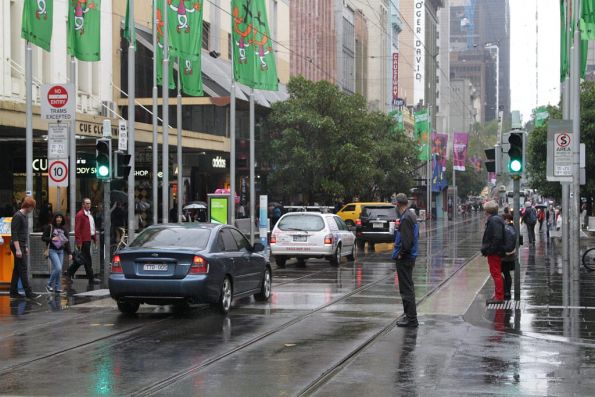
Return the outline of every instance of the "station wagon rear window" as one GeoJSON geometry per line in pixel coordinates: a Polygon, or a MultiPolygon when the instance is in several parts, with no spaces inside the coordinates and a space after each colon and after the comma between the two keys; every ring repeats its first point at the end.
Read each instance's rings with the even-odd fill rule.
{"type": "Polygon", "coordinates": [[[207,245],[211,231],[210,229],[194,229],[188,228],[175,227],[171,228],[154,228],[146,229],[138,235],[129,247],[146,248],[172,248],[193,249],[198,250],[205,249],[207,245]]]}
{"type": "Polygon", "coordinates": [[[297,230],[298,231],[319,231],[324,229],[325,225],[323,220],[320,216],[314,215],[293,215],[291,216],[287,216],[281,219],[278,224],[278,229],[285,231],[297,230]]]}

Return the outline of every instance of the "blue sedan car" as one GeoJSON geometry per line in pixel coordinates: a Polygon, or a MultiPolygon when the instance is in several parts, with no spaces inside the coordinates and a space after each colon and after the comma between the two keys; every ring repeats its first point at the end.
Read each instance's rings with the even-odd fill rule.
{"type": "Polygon", "coordinates": [[[116,253],[113,257],[109,282],[110,295],[116,301],[120,311],[127,314],[134,314],[142,303],[161,305],[170,304],[185,306],[190,303],[209,303],[215,305],[222,313],[227,314],[233,299],[253,295],[257,300],[266,301],[270,298],[272,278],[271,270],[262,253],[264,247],[259,242],[252,246],[244,235],[236,228],[229,225],[196,223],[192,224],[164,224],[152,226],[141,232],[129,246],[116,253]]]}

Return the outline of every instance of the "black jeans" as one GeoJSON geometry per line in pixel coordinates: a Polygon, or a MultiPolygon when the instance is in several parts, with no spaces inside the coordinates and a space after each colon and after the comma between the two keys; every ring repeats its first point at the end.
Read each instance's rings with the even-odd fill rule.
{"type": "Polygon", "coordinates": [[[511,271],[514,271],[515,267],[515,261],[514,259],[511,261],[507,260],[507,261],[502,260],[501,265],[501,270],[503,275],[504,283],[504,292],[505,298],[510,299],[511,297],[511,290],[512,282],[511,271]]]}
{"type": "Polygon", "coordinates": [[[32,296],[32,290],[29,283],[28,273],[27,266],[27,257],[26,250],[25,246],[21,245],[22,258],[17,258],[15,247],[10,243],[10,248],[12,252],[14,260],[14,266],[11,280],[10,291],[11,295],[18,295],[18,281],[20,277],[26,296],[32,296]]]}
{"type": "Polygon", "coordinates": [[[401,297],[405,314],[408,319],[413,321],[417,321],[416,303],[414,287],[414,283],[412,277],[413,269],[415,265],[415,258],[396,259],[396,267],[399,285],[399,290],[401,297]]]}
{"type": "Polygon", "coordinates": [[[535,228],[536,224],[534,223],[526,223],[527,232],[528,232],[529,243],[534,243],[535,241],[535,228]]]}
{"type": "MultiPolygon", "coordinates": [[[[82,255],[85,259],[84,265],[87,277],[91,282],[94,278],[92,266],[91,249],[91,241],[87,241],[82,243],[81,251],[82,255]]],[[[81,263],[72,261],[73,262],[69,268],[68,273],[71,278],[73,278],[81,263]]]]}

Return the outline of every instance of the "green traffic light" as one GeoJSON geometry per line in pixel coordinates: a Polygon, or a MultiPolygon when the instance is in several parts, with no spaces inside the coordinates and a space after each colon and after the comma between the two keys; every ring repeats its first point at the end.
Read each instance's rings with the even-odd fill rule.
{"type": "Polygon", "coordinates": [[[509,167],[510,171],[515,172],[520,172],[522,167],[522,165],[520,161],[518,160],[512,160],[510,163],[509,167]]]}
{"type": "Polygon", "coordinates": [[[100,165],[97,170],[97,174],[101,177],[107,177],[109,174],[109,167],[105,165],[100,165]]]}

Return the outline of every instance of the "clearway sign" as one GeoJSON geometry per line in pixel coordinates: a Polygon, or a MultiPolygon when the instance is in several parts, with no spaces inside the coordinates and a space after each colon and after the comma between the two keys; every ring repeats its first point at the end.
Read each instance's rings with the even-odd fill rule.
{"type": "Polygon", "coordinates": [[[76,108],[75,109],[76,99],[76,95],[73,84],[69,83],[62,84],[46,84],[41,86],[41,93],[40,97],[41,105],[41,118],[47,120],[59,121],[60,120],[69,121],[75,118],[76,108]]]}

